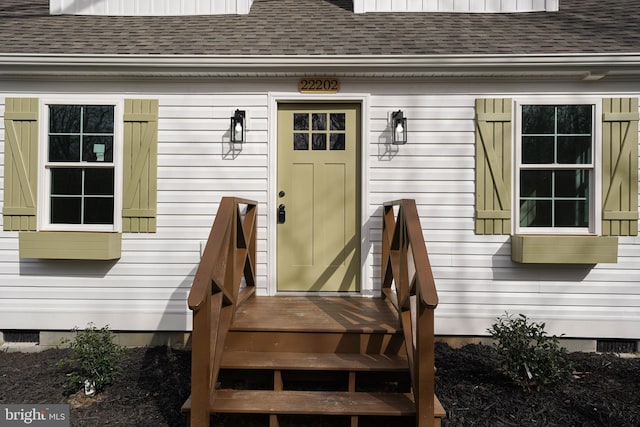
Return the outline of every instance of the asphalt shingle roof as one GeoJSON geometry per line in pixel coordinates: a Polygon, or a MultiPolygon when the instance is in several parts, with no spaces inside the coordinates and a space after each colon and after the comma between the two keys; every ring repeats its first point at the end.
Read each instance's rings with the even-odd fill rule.
{"type": "Polygon", "coordinates": [[[560,0],[560,12],[497,14],[423,13],[379,13],[353,14],[350,0],[255,0],[248,15],[178,16],[146,17],[49,15],[48,0],[0,0],[0,53],[55,54],[174,54],[197,55],[408,55],[634,53],[640,52],[640,23],[637,0],[560,0]]]}

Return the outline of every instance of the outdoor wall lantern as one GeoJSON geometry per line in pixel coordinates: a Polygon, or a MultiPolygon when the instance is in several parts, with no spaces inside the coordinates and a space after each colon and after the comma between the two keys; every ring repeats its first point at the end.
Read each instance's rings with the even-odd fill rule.
{"type": "Polygon", "coordinates": [[[242,144],[245,140],[245,134],[246,130],[245,121],[246,111],[237,109],[231,119],[231,142],[234,144],[242,144]]]}
{"type": "Polygon", "coordinates": [[[399,145],[406,144],[407,140],[407,119],[401,110],[392,113],[392,144],[399,145]]]}

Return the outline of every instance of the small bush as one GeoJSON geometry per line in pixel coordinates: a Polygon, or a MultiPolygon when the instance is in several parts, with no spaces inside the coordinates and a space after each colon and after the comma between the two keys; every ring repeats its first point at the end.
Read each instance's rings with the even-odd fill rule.
{"type": "Polygon", "coordinates": [[[559,345],[559,339],[554,335],[549,337],[544,330],[546,323],[529,322],[526,316],[522,314],[515,318],[507,313],[503,316],[499,317],[488,331],[496,341],[494,346],[500,356],[504,358],[503,368],[507,376],[518,385],[528,390],[539,389],[544,386],[555,383],[565,381],[571,378],[572,367],[565,359],[566,350],[559,345]]]}
{"type": "Polygon", "coordinates": [[[73,329],[77,336],[72,340],[63,340],[62,344],[68,344],[73,354],[68,358],[63,359],[58,362],[59,368],[70,370],[65,387],[71,390],[77,390],[82,387],[88,388],[100,392],[106,386],[113,383],[121,373],[121,362],[126,352],[125,348],[113,342],[114,336],[106,326],[98,330],[93,324],[89,324],[84,330],[73,329]]]}

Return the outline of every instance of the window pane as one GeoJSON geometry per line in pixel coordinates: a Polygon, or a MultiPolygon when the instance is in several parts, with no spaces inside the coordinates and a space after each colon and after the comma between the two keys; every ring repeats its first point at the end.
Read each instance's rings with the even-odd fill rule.
{"type": "Polygon", "coordinates": [[[333,130],[345,130],[345,114],[343,113],[331,113],[330,116],[331,125],[330,129],[333,130]]]}
{"type": "Polygon", "coordinates": [[[84,193],[87,195],[108,195],[113,196],[114,192],[114,170],[109,168],[110,169],[85,169],[85,189],[84,193]]]}
{"type": "Polygon", "coordinates": [[[330,149],[333,150],[345,150],[345,134],[331,134],[330,137],[330,149]]]}
{"type": "Polygon", "coordinates": [[[539,136],[535,137],[531,136],[523,136],[522,141],[522,164],[550,164],[554,163],[554,138],[551,136],[539,136]]]}
{"type": "Polygon", "coordinates": [[[553,134],[555,130],[555,106],[545,105],[522,105],[522,134],[553,134]]]}
{"type": "Polygon", "coordinates": [[[588,227],[589,223],[589,215],[588,202],[585,200],[559,200],[555,202],[555,227],[588,227]]]}
{"type": "Polygon", "coordinates": [[[82,170],[73,168],[56,168],[51,170],[51,195],[82,195],[82,170]]]}
{"type": "Polygon", "coordinates": [[[552,205],[550,200],[521,200],[520,205],[520,227],[548,227],[552,226],[552,211],[551,207],[552,205]]]}
{"type": "Polygon", "coordinates": [[[592,132],[592,105],[565,105],[557,107],[557,113],[558,127],[557,132],[560,134],[577,134],[590,135],[592,132]]]}
{"type": "Polygon", "coordinates": [[[114,106],[85,106],[83,114],[83,133],[113,133],[114,119],[114,106]]]}
{"type": "Polygon", "coordinates": [[[326,124],[327,118],[327,114],[325,113],[315,113],[313,114],[312,115],[312,130],[326,130],[327,122],[326,124]]]}
{"type": "Polygon", "coordinates": [[[49,133],[80,133],[80,128],[81,106],[69,105],[49,105],[49,133]]]}
{"type": "Polygon", "coordinates": [[[588,197],[589,189],[589,171],[585,170],[560,170],[555,172],[556,177],[555,182],[555,196],[565,198],[569,197],[574,198],[584,198],[588,197]]]}
{"type": "Polygon", "coordinates": [[[81,197],[51,197],[51,223],[56,224],[81,224],[81,197]]]}
{"type": "Polygon", "coordinates": [[[294,130],[309,130],[309,115],[306,113],[294,113],[294,130]]]}
{"type": "Polygon", "coordinates": [[[590,136],[573,136],[569,137],[558,137],[558,164],[591,164],[591,147],[592,140],[590,136]]]}
{"type": "Polygon", "coordinates": [[[84,224],[112,224],[114,216],[114,202],[113,198],[99,198],[87,197],[85,200],[85,207],[84,211],[85,219],[84,224]]]}
{"type": "Polygon", "coordinates": [[[301,134],[297,133],[295,134],[294,135],[294,150],[308,150],[309,148],[308,134],[301,134]]]}
{"type": "Polygon", "coordinates": [[[521,170],[520,179],[520,197],[532,198],[551,197],[552,193],[552,171],[530,170],[521,170]]]}
{"type": "Polygon", "coordinates": [[[315,150],[326,150],[326,134],[313,134],[312,137],[312,149],[315,150]]]}
{"type": "Polygon", "coordinates": [[[109,136],[105,137],[99,136],[85,136],[83,140],[83,161],[90,162],[113,162],[113,137],[109,136]]]}
{"type": "Polygon", "coordinates": [[[80,137],[76,135],[52,136],[49,137],[49,162],[80,162],[80,137]]]}

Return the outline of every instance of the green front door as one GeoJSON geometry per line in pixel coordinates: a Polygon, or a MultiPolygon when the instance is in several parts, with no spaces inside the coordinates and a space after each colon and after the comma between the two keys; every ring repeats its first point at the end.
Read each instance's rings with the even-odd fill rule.
{"type": "Polygon", "coordinates": [[[280,104],[278,112],[278,194],[277,269],[278,291],[359,291],[360,255],[359,187],[360,106],[349,104],[280,104]]]}

